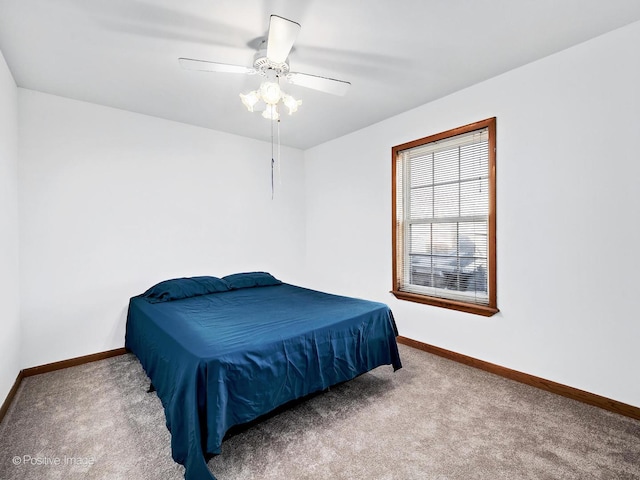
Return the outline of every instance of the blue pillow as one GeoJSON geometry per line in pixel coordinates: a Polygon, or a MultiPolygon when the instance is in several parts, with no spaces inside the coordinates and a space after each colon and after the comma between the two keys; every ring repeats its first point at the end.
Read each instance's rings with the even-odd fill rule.
{"type": "Polygon", "coordinates": [[[142,296],[147,299],[150,303],[157,303],[199,296],[213,293],[229,291],[230,287],[225,281],[217,277],[205,276],[172,279],[161,282],[148,289],[142,296]]]}
{"type": "Polygon", "coordinates": [[[255,287],[281,285],[283,282],[275,278],[271,274],[264,272],[248,272],[246,273],[240,273],[228,275],[222,278],[233,289],[250,288],[255,287]]]}

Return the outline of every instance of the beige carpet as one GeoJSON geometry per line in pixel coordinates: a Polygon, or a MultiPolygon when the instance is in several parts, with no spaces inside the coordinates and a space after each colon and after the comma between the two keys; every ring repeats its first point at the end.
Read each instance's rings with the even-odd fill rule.
{"type": "MultiPolygon", "coordinates": [[[[223,443],[222,454],[210,460],[209,468],[219,480],[394,479],[466,480],[471,479],[640,479],[640,422],[526,386],[401,345],[404,368],[393,374],[392,367],[383,367],[300,403],[230,437],[223,443]]],[[[156,393],[145,393],[149,382],[133,354],[122,356],[25,379],[0,428],[0,480],[91,479],[177,480],[183,478],[183,468],[171,461],[170,436],[164,424],[164,414],[156,393]]]]}

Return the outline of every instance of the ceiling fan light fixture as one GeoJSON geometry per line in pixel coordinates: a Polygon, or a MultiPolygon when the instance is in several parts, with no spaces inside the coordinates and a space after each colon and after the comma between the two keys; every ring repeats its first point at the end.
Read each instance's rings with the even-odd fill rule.
{"type": "Polygon", "coordinates": [[[254,112],[254,107],[260,100],[260,96],[258,91],[252,91],[246,94],[239,93],[239,95],[243,104],[246,106],[249,112],[254,112]]]}
{"type": "Polygon", "coordinates": [[[289,111],[289,115],[291,115],[297,111],[299,106],[302,104],[302,100],[297,100],[293,97],[289,95],[285,94],[283,94],[282,100],[285,106],[287,107],[289,111]]]}
{"type": "Polygon", "coordinates": [[[266,81],[261,84],[259,88],[246,94],[240,94],[241,101],[247,108],[250,113],[256,111],[256,106],[259,105],[258,111],[262,111],[262,116],[267,119],[273,120],[277,120],[281,117],[278,111],[278,106],[281,102],[288,110],[289,116],[298,110],[298,107],[302,104],[302,100],[298,100],[282,91],[277,81],[266,81]],[[264,109],[261,108],[264,104],[264,109]]]}
{"type": "Polygon", "coordinates": [[[276,104],[266,104],[266,109],[262,112],[262,116],[266,119],[273,120],[273,121],[278,120],[280,116],[276,104]]]}
{"type": "Polygon", "coordinates": [[[260,95],[262,99],[266,104],[271,105],[275,105],[281,100],[283,93],[278,83],[274,82],[266,81],[261,84],[260,89],[260,95]]]}

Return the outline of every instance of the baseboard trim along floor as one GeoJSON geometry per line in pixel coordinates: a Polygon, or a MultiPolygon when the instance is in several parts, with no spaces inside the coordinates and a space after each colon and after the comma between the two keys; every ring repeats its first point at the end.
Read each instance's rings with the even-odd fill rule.
{"type": "Polygon", "coordinates": [[[0,408],[0,421],[1,423],[12,402],[24,377],[23,372],[24,371],[20,371],[16,379],[5,400],[0,408]]]}
{"type": "Polygon", "coordinates": [[[127,353],[126,348],[122,347],[116,349],[78,357],[34,367],[27,368],[20,371],[13,386],[9,392],[5,400],[0,408],[0,422],[2,421],[18,390],[23,378],[31,376],[54,371],[84,364],[120,355],[127,353]]]}
{"type": "Polygon", "coordinates": [[[514,370],[471,357],[418,341],[400,335],[396,340],[402,344],[479,369],[556,394],[635,419],[640,420],[640,408],[611,399],[565,385],[514,370]]]}
{"type": "Polygon", "coordinates": [[[120,355],[127,353],[125,347],[115,349],[88,355],[82,356],[34,367],[27,368],[22,370],[23,377],[27,377],[40,374],[80,365],[120,355]]]}
{"type": "MultiPolygon", "coordinates": [[[[605,397],[531,375],[494,364],[405,337],[399,336],[396,340],[402,344],[488,372],[553,393],[635,419],[640,420],[640,408],[605,397]]],[[[23,378],[96,361],[126,353],[126,348],[121,348],[24,369],[20,371],[14,384],[0,408],[0,422],[3,419],[18,389],[23,378]]]]}

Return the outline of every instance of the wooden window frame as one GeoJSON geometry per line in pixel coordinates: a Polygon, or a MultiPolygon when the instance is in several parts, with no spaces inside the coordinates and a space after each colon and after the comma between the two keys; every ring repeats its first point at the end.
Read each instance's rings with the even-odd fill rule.
{"type": "Polygon", "coordinates": [[[484,120],[392,147],[392,266],[393,286],[391,292],[398,299],[451,309],[484,316],[491,316],[500,311],[497,307],[496,248],[496,118],[492,117],[484,120]],[[488,157],[489,177],[488,220],[487,269],[488,305],[483,305],[422,294],[400,291],[401,279],[400,270],[401,260],[397,257],[401,250],[398,245],[398,230],[401,226],[402,219],[397,219],[397,158],[400,152],[426,144],[485,128],[489,131],[488,157]]]}

